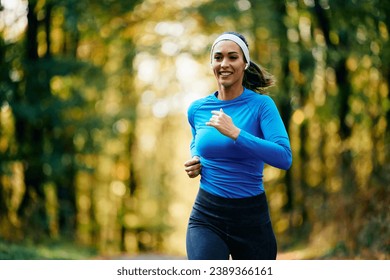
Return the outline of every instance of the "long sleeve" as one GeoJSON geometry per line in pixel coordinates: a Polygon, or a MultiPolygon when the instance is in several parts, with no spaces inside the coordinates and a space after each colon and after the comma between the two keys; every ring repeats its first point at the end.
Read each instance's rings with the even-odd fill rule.
{"type": "Polygon", "coordinates": [[[190,149],[192,156],[199,156],[202,163],[202,169],[200,182],[201,188],[213,194],[224,197],[246,197],[256,195],[264,191],[263,178],[264,163],[282,169],[287,169],[291,166],[292,160],[289,138],[275,103],[268,95],[260,95],[250,90],[245,89],[242,95],[232,100],[223,101],[218,99],[215,93],[193,102],[188,109],[188,121],[190,125],[192,134],[190,149]],[[240,134],[235,141],[219,132],[216,128],[206,125],[212,114],[211,111],[221,109],[232,118],[233,122],[240,130],[240,134]]]}
{"type": "Polygon", "coordinates": [[[190,149],[191,157],[195,156],[199,156],[199,154],[196,148],[195,141],[196,132],[194,120],[194,116],[193,116],[195,109],[195,103],[193,103],[188,109],[187,115],[191,130],[192,138],[190,144],[190,149]]]}
{"type": "Polygon", "coordinates": [[[195,133],[196,133],[195,129],[191,124],[192,139],[190,143],[190,149],[191,157],[198,156],[199,156],[199,154],[196,149],[195,144],[195,133]]]}
{"type": "Polygon", "coordinates": [[[292,163],[292,154],[288,135],[279,113],[275,104],[271,98],[267,98],[267,102],[260,108],[260,122],[261,130],[263,133],[264,139],[253,135],[243,130],[241,130],[240,134],[235,143],[242,149],[251,154],[261,159],[266,163],[275,167],[287,170],[289,169],[292,163]]]}

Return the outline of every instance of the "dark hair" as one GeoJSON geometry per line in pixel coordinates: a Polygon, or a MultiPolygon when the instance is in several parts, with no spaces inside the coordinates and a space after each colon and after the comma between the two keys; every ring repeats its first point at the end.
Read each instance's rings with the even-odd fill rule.
{"type": "MultiPolygon", "coordinates": [[[[251,61],[249,67],[245,70],[242,85],[247,88],[259,93],[265,93],[267,88],[274,85],[276,81],[273,75],[255,63],[251,61]]],[[[223,34],[232,34],[237,36],[250,48],[245,38],[242,34],[235,32],[226,32],[223,34]]]]}

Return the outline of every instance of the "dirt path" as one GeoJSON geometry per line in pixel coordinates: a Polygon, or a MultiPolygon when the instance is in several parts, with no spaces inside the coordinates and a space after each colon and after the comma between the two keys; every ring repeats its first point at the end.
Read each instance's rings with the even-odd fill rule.
{"type": "MultiPolygon", "coordinates": [[[[146,254],[130,255],[126,254],[110,256],[101,256],[95,259],[108,260],[186,260],[186,256],[177,256],[169,255],[154,253],[150,253],[146,254]]],[[[278,253],[277,260],[300,260],[305,259],[304,256],[303,252],[299,251],[292,251],[290,252],[278,253]]]]}

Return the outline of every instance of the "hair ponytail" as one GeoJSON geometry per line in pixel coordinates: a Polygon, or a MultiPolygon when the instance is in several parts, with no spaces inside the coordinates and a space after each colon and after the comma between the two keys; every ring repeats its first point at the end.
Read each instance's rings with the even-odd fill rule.
{"type": "Polygon", "coordinates": [[[249,68],[245,70],[242,85],[247,88],[256,92],[261,93],[261,94],[266,93],[267,88],[268,88],[274,85],[276,81],[273,75],[253,62],[251,60],[249,68]]]}

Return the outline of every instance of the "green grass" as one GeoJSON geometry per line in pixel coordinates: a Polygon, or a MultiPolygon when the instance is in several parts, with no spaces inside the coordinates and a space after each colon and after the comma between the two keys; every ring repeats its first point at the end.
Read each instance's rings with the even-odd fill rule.
{"type": "Polygon", "coordinates": [[[0,260],[78,260],[89,259],[95,257],[97,253],[94,249],[84,247],[74,243],[67,241],[50,241],[43,243],[38,244],[34,244],[31,242],[13,243],[0,239],[0,260]]]}

